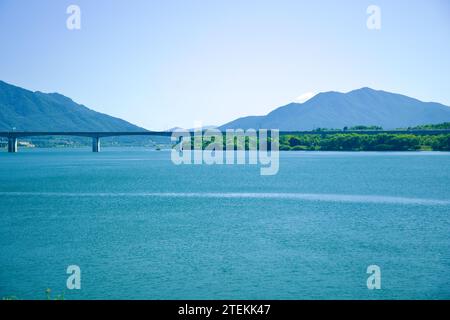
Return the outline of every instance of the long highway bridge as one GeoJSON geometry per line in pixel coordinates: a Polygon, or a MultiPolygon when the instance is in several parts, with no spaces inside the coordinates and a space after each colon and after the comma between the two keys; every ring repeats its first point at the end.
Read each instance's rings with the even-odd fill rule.
{"type": "MultiPolygon", "coordinates": [[[[173,133],[170,131],[148,131],[126,132],[45,132],[9,131],[11,132],[0,132],[0,136],[8,139],[8,152],[14,153],[18,151],[18,139],[26,137],[47,136],[67,136],[88,137],[92,138],[92,152],[100,152],[100,138],[118,136],[163,136],[170,137],[173,133]]],[[[403,134],[426,135],[450,134],[450,130],[348,130],[338,131],[340,130],[322,131],[317,130],[315,131],[280,131],[279,135],[324,135],[344,133],[348,134],[352,133],[365,134],[379,134],[383,133],[392,134],[403,134]]]]}

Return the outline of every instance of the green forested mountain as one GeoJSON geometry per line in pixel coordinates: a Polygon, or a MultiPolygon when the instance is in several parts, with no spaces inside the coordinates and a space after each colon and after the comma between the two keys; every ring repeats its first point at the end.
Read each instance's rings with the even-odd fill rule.
{"type": "Polygon", "coordinates": [[[145,130],[124,120],[94,111],[82,105],[76,103],[69,98],[57,93],[50,93],[34,92],[0,81],[0,131],[9,131],[14,129],[18,131],[141,131],[145,130]]]}

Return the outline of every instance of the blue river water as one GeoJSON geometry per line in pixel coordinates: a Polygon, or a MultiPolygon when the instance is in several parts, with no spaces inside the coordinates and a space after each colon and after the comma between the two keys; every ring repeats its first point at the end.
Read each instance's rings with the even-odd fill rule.
{"type": "Polygon", "coordinates": [[[281,152],[279,173],[273,176],[261,176],[257,165],[173,165],[169,151],[152,151],[139,148],[105,148],[100,154],[93,154],[87,149],[49,149],[21,150],[16,154],[0,153],[0,298],[14,296],[23,299],[45,299],[45,290],[50,287],[52,296],[62,294],[68,299],[450,299],[450,153],[424,152],[387,153],[307,152],[281,152]],[[66,286],[68,265],[78,265],[81,270],[81,290],[69,290],[66,286]],[[381,271],[381,290],[368,290],[368,265],[378,265],[381,271]]]}

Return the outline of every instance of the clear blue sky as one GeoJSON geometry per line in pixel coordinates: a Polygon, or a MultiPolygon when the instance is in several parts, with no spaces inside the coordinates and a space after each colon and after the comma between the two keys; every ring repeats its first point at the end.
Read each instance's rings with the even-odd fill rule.
{"type": "Polygon", "coordinates": [[[25,88],[47,92],[59,92],[95,110],[117,116],[150,129],[164,129],[175,126],[192,127],[195,120],[207,124],[222,124],[240,116],[264,114],[279,106],[291,102],[306,92],[347,91],[365,86],[401,93],[427,101],[435,101],[450,105],[450,1],[440,0],[353,1],[243,0],[132,0],[58,0],[0,0],[0,79],[25,88]],[[66,9],[71,3],[81,7],[81,30],[70,31],[66,27],[66,9]],[[366,26],[367,8],[371,3],[381,7],[381,30],[369,30],[366,26]]]}

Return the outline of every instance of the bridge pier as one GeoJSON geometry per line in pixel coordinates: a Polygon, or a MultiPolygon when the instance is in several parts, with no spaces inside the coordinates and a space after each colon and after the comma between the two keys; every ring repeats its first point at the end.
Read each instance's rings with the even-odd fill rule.
{"type": "Polygon", "coordinates": [[[100,137],[93,137],[92,144],[92,150],[93,152],[98,153],[100,150],[100,137]]]}
{"type": "Polygon", "coordinates": [[[18,147],[17,138],[15,137],[9,137],[8,140],[8,152],[12,153],[16,153],[18,151],[18,147]]]}

